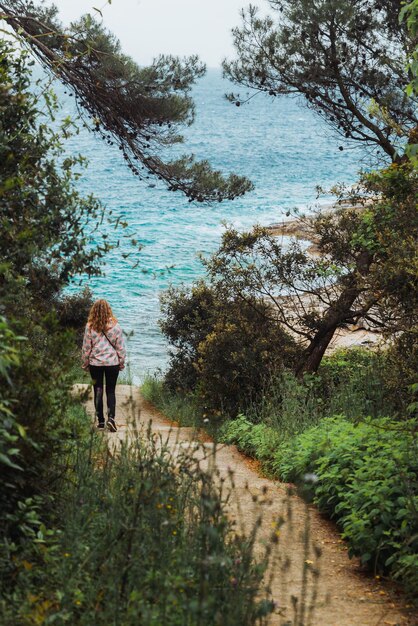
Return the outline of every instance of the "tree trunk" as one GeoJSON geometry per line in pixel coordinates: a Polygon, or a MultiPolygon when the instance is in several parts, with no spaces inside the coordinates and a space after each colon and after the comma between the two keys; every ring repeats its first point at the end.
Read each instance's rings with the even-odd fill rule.
{"type": "Polygon", "coordinates": [[[319,366],[326,350],[330,343],[336,330],[346,323],[349,322],[352,316],[352,306],[362,292],[361,282],[360,278],[368,273],[372,260],[372,255],[367,251],[363,251],[358,256],[355,269],[352,274],[346,277],[346,284],[336,302],[332,304],[325,314],[324,318],[316,334],[304,352],[296,368],[295,372],[298,377],[302,377],[306,373],[315,373],[319,366]]]}

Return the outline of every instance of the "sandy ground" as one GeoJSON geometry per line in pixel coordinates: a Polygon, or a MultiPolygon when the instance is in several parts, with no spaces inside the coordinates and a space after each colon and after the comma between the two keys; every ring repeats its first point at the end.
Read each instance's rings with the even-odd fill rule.
{"type": "MultiPolygon", "coordinates": [[[[136,386],[117,385],[117,416],[118,432],[103,434],[115,452],[120,442],[129,439],[134,429],[148,428],[150,420],[153,432],[175,452],[189,448],[198,464],[215,472],[219,479],[233,480],[235,486],[229,504],[229,514],[236,522],[237,532],[250,532],[259,517],[261,521],[256,548],[257,554],[262,555],[277,527],[277,520],[284,519],[266,577],[266,584],[270,589],[271,597],[277,604],[277,609],[269,623],[275,626],[290,626],[294,624],[294,603],[302,608],[302,590],[306,589],[307,600],[304,619],[297,623],[306,626],[339,626],[418,625],[418,612],[408,605],[394,585],[372,578],[363,572],[357,560],[348,558],[346,547],[332,523],[320,516],[314,506],[308,506],[296,495],[289,495],[289,486],[263,477],[258,470],[257,464],[240,454],[234,446],[216,445],[190,428],[180,428],[166,419],[144,400],[136,386]],[[314,612],[309,613],[310,598],[316,596],[314,612]],[[319,578],[311,573],[319,569],[319,578]],[[309,541],[305,531],[309,528],[309,541]]],[[[90,395],[87,404],[88,414],[94,416],[93,403],[90,395]]],[[[78,385],[80,391],[86,390],[87,385],[78,385]]]]}

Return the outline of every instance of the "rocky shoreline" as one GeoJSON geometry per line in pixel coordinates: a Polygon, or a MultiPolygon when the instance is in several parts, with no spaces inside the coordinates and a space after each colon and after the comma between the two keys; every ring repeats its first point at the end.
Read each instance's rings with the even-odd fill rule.
{"type": "Polygon", "coordinates": [[[279,237],[291,237],[311,243],[307,250],[312,256],[319,256],[319,251],[317,245],[317,237],[313,230],[311,218],[305,217],[301,217],[275,224],[270,225],[266,227],[268,231],[272,236],[279,237]]]}

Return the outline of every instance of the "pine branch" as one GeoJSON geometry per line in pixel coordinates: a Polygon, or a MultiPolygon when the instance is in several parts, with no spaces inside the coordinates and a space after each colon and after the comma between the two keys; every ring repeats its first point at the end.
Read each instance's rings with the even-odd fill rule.
{"type": "Polygon", "coordinates": [[[43,66],[72,91],[82,119],[109,144],[117,144],[130,170],[141,179],[152,175],[163,181],[170,191],[181,191],[191,200],[208,203],[238,197],[253,189],[249,179],[232,174],[225,178],[220,172],[213,170],[207,161],[196,161],[193,156],[184,156],[175,160],[167,160],[164,155],[170,147],[182,142],[182,138],[177,131],[179,127],[192,124],[194,116],[194,105],[189,93],[194,82],[205,73],[205,68],[195,56],[182,60],[168,56],[158,57],[150,67],[142,68],[121,52],[119,41],[88,14],[67,30],[57,21],[55,8],[19,0],[3,0],[0,4],[1,17],[11,26],[17,36],[31,51],[43,66]]]}

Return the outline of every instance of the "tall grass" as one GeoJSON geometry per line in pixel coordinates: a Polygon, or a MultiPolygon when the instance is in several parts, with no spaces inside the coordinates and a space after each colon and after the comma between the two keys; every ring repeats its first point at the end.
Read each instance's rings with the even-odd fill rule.
{"type": "Polygon", "coordinates": [[[317,375],[309,375],[300,380],[290,372],[284,372],[272,377],[266,384],[260,401],[255,405],[248,407],[244,414],[253,424],[261,423],[275,430],[282,439],[287,439],[318,423],[323,418],[338,414],[345,415],[348,419],[357,420],[371,416],[392,415],[394,411],[384,386],[381,361],[379,355],[360,349],[350,351],[342,350],[324,360],[324,364],[317,375]]]}
{"type": "Polygon", "coordinates": [[[141,392],[145,399],[151,403],[159,410],[170,419],[178,423],[182,426],[198,427],[202,426],[202,421],[200,408],[196,397],[191,395],[177,394],[169,390],[164,384],[162,379],[155,375],[148,375],[141,386],[141,392]]]}
{"type": "MultiPolygon", "coordinates": [[[[14,563],[13,582],[0,604],[0,622],[5,626],[63,623],[75,625],[174,626],[221,624],[228,626],[263,624],[273,606],[260,595],[260,584],[266,565],[265,561],[256,562],[253,553],[253,542],[246,537],[235,535],[225,512],[225,503],[228,496],[225,484],[201,469],[189,454],[184,453],[174,458],[166,446],[148,432],[138,433],[117,451],[110,452],[103,439],[97,433],[75,440],[67,449],[66,467],[54,505],[55,517],[48,528],[41,524],[29,550],[14,563]]],[[[84,430],[87,421],[77,426],[77,419],[86,419],[75,411],[71,416],[71,428],[84,430]]]]}

